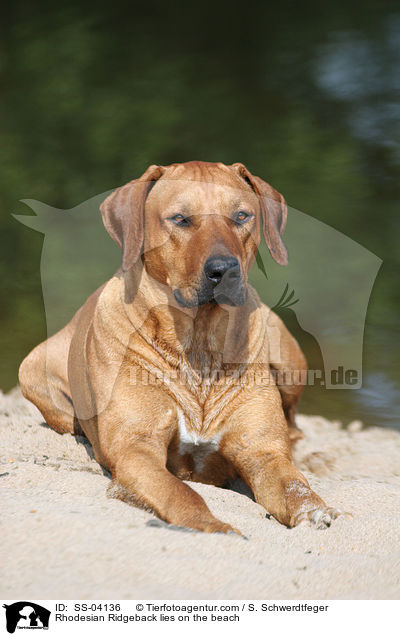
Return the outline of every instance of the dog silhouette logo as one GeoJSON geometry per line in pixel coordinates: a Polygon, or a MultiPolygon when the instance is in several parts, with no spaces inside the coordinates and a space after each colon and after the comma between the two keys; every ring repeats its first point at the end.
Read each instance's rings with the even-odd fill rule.
{"type": "Polygon", "coordinates": [[[49,619],[51,612],[47,609],[37,604],[30,601],[21,601],[9,605],[5,604],[3,606],[6,611],[6,625],[7,631],[11,634],[15,632],[16,628],[21,629],[48,629],[49,619]]]}

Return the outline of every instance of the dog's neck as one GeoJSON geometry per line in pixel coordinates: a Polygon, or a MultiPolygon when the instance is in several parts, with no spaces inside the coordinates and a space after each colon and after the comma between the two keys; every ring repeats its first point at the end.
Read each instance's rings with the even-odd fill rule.
{"type": "Polygon", "coordinates": [[[248,301],[240,307],[234,307],[209,303],[198,307],[190,308],[181,307],[175,299],[171,289],[150,277],[144,268],[137,264],[131,271],[124,274],[125,286],[125,307],[131,322],[152,347],[167,354],[168,358],[178,366],[183,363],[187,364],[203,377],[214,370],[243,364],[251,358],[253,343],[248,342],[249,324],[254,318],[252,314],[259,305],[259,299],[250,287],[248,301]]]}

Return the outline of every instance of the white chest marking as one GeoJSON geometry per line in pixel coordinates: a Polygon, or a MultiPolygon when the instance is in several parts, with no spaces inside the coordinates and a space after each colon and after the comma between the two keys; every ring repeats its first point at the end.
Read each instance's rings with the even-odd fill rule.
{"type": "Polygon", "coordinates": [[[185,417],[181,409],[178,409],[178,422],[180,439],[179,448],[179,453],[182,455],[189,454],[193,456],[196,471],[201,472],[204,466],[204,462],[207,456],[212,453],[218,451],[221,436],[220,434],[212,436],[211,438],[205,439],[196,433],[187,430],[186,425],[185,417]]]}

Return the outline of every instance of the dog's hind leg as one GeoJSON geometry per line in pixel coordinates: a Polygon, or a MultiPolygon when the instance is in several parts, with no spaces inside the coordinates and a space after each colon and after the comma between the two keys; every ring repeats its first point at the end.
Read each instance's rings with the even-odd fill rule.
{"type": "Polygon", "coordinates": [[[74,329],[74,319],[65,327],[47,340],[37,346],[23,361],[19,370],[19,381],[23,395],[39,409],[48,425],[60,433],[83,434],[75,417],[68,382],[68,360],[69,348],[74,329]]]}
{"type": "Polygon", "coordinates": [[[278,359],[270,361],[270,366],[274,372],[276,384],[279,390],[281,396],[283,409],[288,426],[289,435],[290,441],[294,444],[298,439],[302,439],[304,435],[297,427],[295,421],[295,416],[296,408],[307,380],[307,361],[296,340],[288,330],[281,319],[271,310],[268,319],[268,329],[271,337],[276,340],[276,334],[279,334],[279,342],[275,343],[278,350],[278,359]]]}

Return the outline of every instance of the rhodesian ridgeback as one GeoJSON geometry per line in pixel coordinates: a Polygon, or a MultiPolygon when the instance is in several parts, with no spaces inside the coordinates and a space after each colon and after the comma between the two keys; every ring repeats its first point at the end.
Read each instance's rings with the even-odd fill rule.
{"type": "Polygon", "coordinates": [[[248,284],[248,273],[256,257],[262,228],[269,251],[278,264],[287,265],[288,255],[282,239],[287,213],[285,199],[267,183],[251,174],[243,164],[192,162],[167,166],[152,166],[139,178],[117,189],[100,205],[105,228],[122,249],[122,266],[114,276],[91,296],[66,327],[34,349],[22,363],[19,377],[23,394],[37,406],[48,424],[59,433],[84,433],[91,442],[96,460],[111,473],[118,497],[149,510],[168,523],[208,532],[241,532],[213,516],[203,499],[185,482],[196,481],[219,486],[238,476],[252,489],[256,501],[283,524],[291,527],[307,520],[319,527],[327,527],[340,512],[326,505],[291,461],[291,442],[301,435],[294,423],[294,412],[304,384],[294,379],[306,370],[306,361],[298,345],[277,316],[261,302],[255,290],[248,284]]]}

